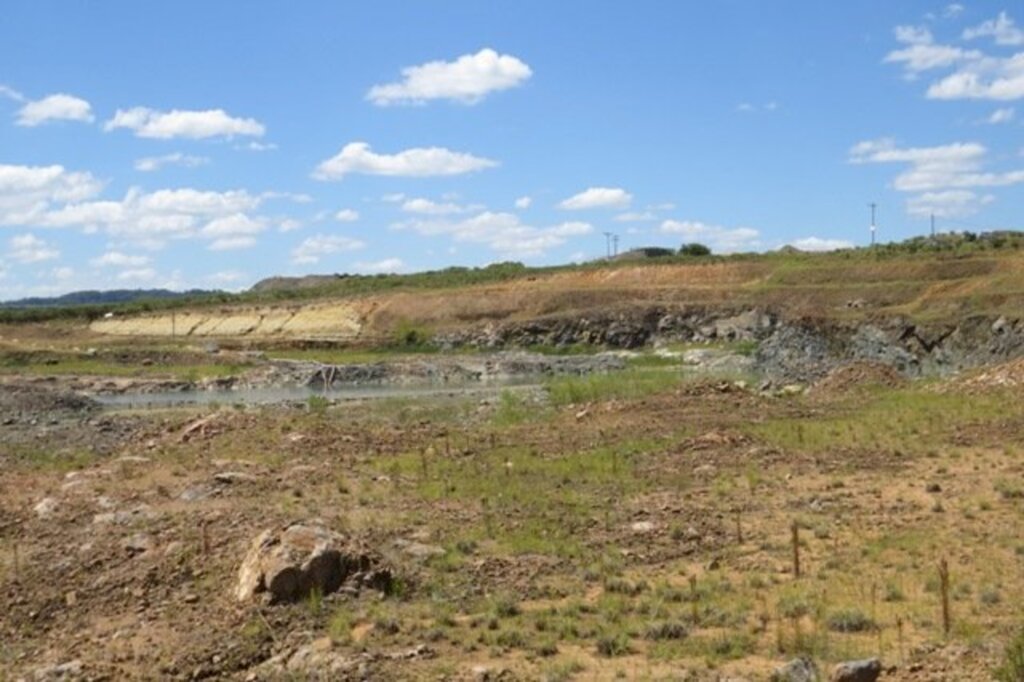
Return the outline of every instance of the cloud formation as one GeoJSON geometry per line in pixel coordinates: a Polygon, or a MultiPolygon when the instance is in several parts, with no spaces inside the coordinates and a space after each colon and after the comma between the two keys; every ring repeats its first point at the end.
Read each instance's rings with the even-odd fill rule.
{"type": "Polygon", "coordinates": [[[692,241],[704,243],[716,252],[727,253],[754,250],[760,246],[760,236],[758,230],[747,227],[730,228],[698,221],[665,220],[661,224],[659,229],[661,233],[675,235],[688,242],[692,241]]]}
{"type": "Polygon", "coordinates": [[[496,166],[497,162],[465,153],[452,151],[443,147],[413,148],[389,155],[374,153],[369,144],[364,142],[353,142],[344,146],[338,154],[324,161],[313,171],[312,178],[319,180],[339,180],[352,173],[372,175],[414,177],[453,176],[477,171],[496,166]]]}
{"type": "Polygon", "coordinates": [[[517,215],[505,212],[484,211],[476,215],[459,220],[441,218],[427,219],[414,219],[394,224],[392,228],[400,230],[411,230],[425,236],[447,235],[457,242],[483,244],[504,257],[515,258],[526,258],[542,256],[550,249],[562,245],[570,238],[593,233],[593,227],[587,222],[571,221],[548,227],[536,227],[523,223],[517,215]]]}
{"type": "Polygon", "coordinates": [[[178,166],[186,168],[194,168],[209,163],[209,158],[185,154],[177,152],[160,156],[148,157],[144,157],[136,160],[134,167],[137,171],[144,172],[154,172],[166,166],[178,166]]]}
{"type": "Polygon", "coordinates": [[[262,137],[265,133],[265,126],[252,118],[232,117],[222,109],[200,110],[175,110],[163,112],[144,107],[134,107],[126,110],[118,109],[113,118],[104,123],[104,130],[110,131],[122,128],[132,130],[137,137],[159,139],[186,138],[184,139],[229,138],[237,136],[262,137]]]}
{"type": "Polygon", "coordinates": [[[34,127],[53,121],[73,121],[90,123],[95,119],[88,101],[65,93],[58,93],[33,101],[26,102],[18,111],[16,117],[16,124],[25,127],[34,127]]]}
{"type": "Polygon", "coordinates": [[[364,248],[365,244],[363,241],[345,236],[318,234],[304,240],[291,251],[291,262],[298,265],[303,264],[312,264],[317,263],[325,256],[341,252],[355,251],[364,248]]]}
{"type": "Polygon", "coordinates": [[[9,241],[9,248],[7,255],[12,261],[23,264],[36,263],[59,258],[60,252],[41,239],[29,233],[12,237],[9,241]]]}
{"type": "Polygon", "coordinates": [[[491,93],[519,86],[531,77],[532,72],[529,66],[514,56],[498,54],[494,49],[485,48],[474,54],[462,55],[452,62],[434,61],[402,69],[402,81],[373,86],[365,97],[378,106],[386,106],[394,104],[422,104],[432,100],[445,99],[467,104],[475,104],[491,93]]]}
{"type": "Polygon", "coordinates": [[[601,208],[625,208],[629,206],[633,198],[631,194],[620,188],[592,187],[564,200],[558,204],[559,208],[565,210],[579,210],[601,208]]]}

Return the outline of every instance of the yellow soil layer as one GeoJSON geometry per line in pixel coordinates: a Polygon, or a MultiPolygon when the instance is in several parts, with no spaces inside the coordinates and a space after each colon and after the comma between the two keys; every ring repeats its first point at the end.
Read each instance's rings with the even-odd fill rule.
{"type": "Polygon", "coordinates": [[[100,320],[90,325],[93,332],[109,335],[163,337],[236,337],[349,340],[386,336],[402,322],[439,331],[479,323],[529,319],[547,314],[601,311],[638,305],[692,304],[772,307],[796,316],[845,317],[878,313],[903,314],[924,318],[961,318],[965,313],[998,315],[1017,310],[1024,295],[1024,256],[1015,252],[957,258],[945,257],[843,259],[828,257],[786,260],[770,259],[690,265],[666,264],[565,272],[461,288],[399,292],[340,300],[322,300],[315,303],[228,307],[100,320]]]}
{"type": "Polygon", "coordinates": [[[366,318],[375,306],[371,301],[355,301],[312,304],[289,308],[244,308],[161,314],[96,320],[90,326],[91,331],[102,334],[122,336],[151,337],[249,337],[268,338],[272,337],[314,339],[320,338],[344,340],[358,338],[366,318]]]}

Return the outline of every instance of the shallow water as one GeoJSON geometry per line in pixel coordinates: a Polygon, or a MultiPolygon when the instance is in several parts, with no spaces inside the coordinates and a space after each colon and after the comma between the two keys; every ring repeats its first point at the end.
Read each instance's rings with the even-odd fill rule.
{"type": "Polygon", "coordinates": [[[495,393],[509,387],[532,387],[540,385],[541,377],[517,377],[508,379],[491,379],[483,381],[455,383],[429,382],[395,385],[350,385],[327,390],[300,385],[212,390],[165,391],[98,395],[90,396],[103,406],[121,409],[140,409],[195,405],[232,404],[259,405],[307,401],[314,396],[325,398],[331,401],[364,400],[411,397],[452,396],[495,393]]]}

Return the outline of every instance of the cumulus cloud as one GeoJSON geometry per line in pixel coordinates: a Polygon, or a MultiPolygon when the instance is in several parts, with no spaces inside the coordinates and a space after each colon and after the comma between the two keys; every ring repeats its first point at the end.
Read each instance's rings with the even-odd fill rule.
{"type": "Polygon", "coordinates": [[[621,188],[593,187],[581,192],[560,202],[558,208],[565,210],[578,210],[600,208],[627,208],[632,200],[633,196],[621,188]]]}
{"type": "Polygon", "coordinates": [[[113,118],[105,123],[104,130],[110,131],[122,128],[132,130],[137,137],[160,139],[182,138],[191,139],[201,139],[217,137],[231,138],[237,136],[262,137],[265,133],[265,126],[254,119],[233,117],[221,109],[195,111],[187,110],[175,110],[163,112],[144,107],[135,107],[127,110],[118,109],[113,118]]]}
{"type": "Polygon", "coordinates": [[[970,99],[1001,101],[1009,101],[1024,98],[1024,51],[1008,58],[1000,58],[988,57],[969,63],[959,70],[930,85],[927,91],[927,98],[945,100],[970,99]]]}
{"type": "Polygon", "coordinates": [[[965,29],[963,33],[963,39],[970,40],[986,37],[991,37],[997,45],[1010,46],[1024,45],[1024,30],[1020,29],[1012,18],[1004,11],[999,13],[997,18],[986,21],[979,25],[965,29]]]}
{"type": "Polygon", "coordinates": [[[58,93],[33,101],[26,102],[17,113],[16,124],[20,126],[33,127],[52,121],[67,121],[92,122],[94,118],[89,102],[83,99],[68,94],[58,93]]]}
{"type": "Polygon", "coordinates": [[[980,195],[974,191],[966,190],[948,190],[937,192],[926,192],[908,199],[906,203],[906,210],[909,215],[921,218],[925,218],[931,215],[941,218],[958,218],[971,216],[995,200],[994,196],[990,194],[980,195]]]}
{"type": "Polygon", "coordinates": [[[644,211],[640,212],[626,212],[615,215],[614,220],[618,222],[648,222],[657,220],[658,216],[653,211],[644,211]]]}
{"type": "Polygon", "coordinates": [[[118,273],[116,277],[119,281],[148,282],[155,280],[157,276],[156,270],[152,268],[131,268],[118,273]]]}
{"type": "Polygon", "coordinates": [[[118,251],[108,251],[102,255],[91,260],[90,263],[96,267],[134,267],[136,268],[148,265],[151,261],[150,257],[142,255],[131,255],[118,251]]]}
{"type": "Polygon", "coordinates": [[[665,220],[660,224],[660,233],[679,236],[685,241],[703,242],[715,251],[724,253],[753,250],[760,246],[760,236],[758,230],[747,227],[730,228],[698,221],[665,220]]]}
{"type": "Polygon", "coordinates": [[[817,252],[831,251],[850,248],[854,246],[852,242],[840,239],[822,238],[814,236],[792,241],[788,244],[802,251],[817,252]]]}
{"type": "Polygon", "coordinates": [[[30,233],[14,236],[9,240],[7,256],[12,261],[23,264],[35,263],[60,258],[60,252],[43,240],[30,233]]]}
{"type": "Polygon", "coordinates": [[[210,242],[206,249],[213,251],[221,251],[240,250],[253,247],[256,243],[256,238],[249,236],[229,236],[227,237],[219,237],[210,242]]]}
{"type": "Polygon", "coordinates": [[[394,104],[422,104],[431,100],[446,99],[468,104],[475,104],[491,93],[516,87],[528,80],[532,74],[530,67],[519,59],[510,55],[500,55],[494,49],[485,48],[474,54],[462,55],[452,62],[434,61],[402,69],[402,81],[373,86],[365,97],[379,107],[394,104]]]}
{"type": "Polygon", "coordinates": [[[103,183],[89,173],[68,171],[62,165],[38,166],[6,165],[0,163],[0,225],[16,226],[33,224],[56,204],[86,200],[98,194],[103,189],[103,183]]]}
{"type": "Polygon", "coordinates": [[[1015,110],[1011,106],[997,109],[988,117],[987,122],[991,124],[999,124],[1011,122],[1015,116],[1015,110]]]}
{"type": "Polygon", "coordinates": [[[436,202],[432,200],[424,198],[412,198],[403,202],[401,208],[402,212],[425,215],[448,215],[464,213],[479,209],[479,206],[465,206],[452,202],[436,202]]]}
{"type": "Polygon", "coordinates": [[[504,257],[521,258],[541,256],[550,249],[562,245],[570,238],[592,233],[593,228],[589,223],[574,221],[547,227],[536,227],[523,223],[517,215],[511,213],[485,211],[473,216],[457,220],[443,218],[423,219],[414,219],[392,225],[395,230],[411,230],[426,236],[447,235],[457,242],[484,244],[504,257]]]}
{"type": "Polygon", "coordinates": [[[355,251],[364,248],[365,244],[363,241],[345,236],[319,234],[303,240],[291,253],[291,263],[296,264],[313,264],[318,262],[325,256],[341,252],[355,251]]]}
{"type": "Polygon", "coordinates": [[[355,222],[359,220],[359,212],[353,209],[342,209],[335,213],[334,216],[335,220],[342,222],[355,222]]]}
{"type": "Polygon", "coordinates": [[[914,79],[920,72],[952,66],[959,63],[982,58],[982,53],[974,50],[967,50],[954,46],[935,44],[931,33],[926,27],[910,26],[898,26],[893,30],[897,41],[906,46],[892,51],[886,55],[883,62],[901,64],[908,78],[914,79]]]}
{"type": "Polygon", "coordinates": [[[18,91],[3,84],[0,84],[0,97],[4,97],[17,102],[25,102],[26,98],[18,91]]]}
{"type": "Polygon", "coordinates": [[[1011,185],[1024,182],[1024,170],[1017,170],[1000,173],[981,172],[988,149],[978,143],[955,143],[931,147],[901,148],[890,138],[860,142],[850,150],[849,161],[854,164],[877,163],[900,163],[909,165],[908,169],[899,174],[895,179],[893,185],[895,189],[908,192],[927,191],[950,188],[991,187],[1011,185]]]}
{"type": "Polygon", "coordinates": [[[453,176],[477,171],[496,166],[495,161],[465,153],[452,151],[443,147],[411,148],[392,155],[374,153],[369,144],[364,142],[353,142],[344,146],[338,154],[324,161],[313,171],[312,178],[319,180],[340,180],[346,175],[354,173],[371,175],[412,177],[453,176]]]}
{"type": "Polygon", "coordinates": [[[529,208],[532,204],[533,199],[529,196],[523,196],[516,199],[514,203],[515,208],[521,210],[525,210],[529,208]]]}
{"type": "Polygon", "coordinates": [[[366,262],[362,261],[356,262],[353,266],[356,272],[367,274],[380,274],[384,273],[391,274],[401,272],[404,268],[404,264],[402,260],[398,258],[386,258],[379,261],[371,262],[366,262]]]}
{"type": "Polygon", "coordinates": [[[135,161],[134,167],[137,171],[144,172],[151,172],[156,171],[164,167],[173,165],[188,168],[194,168],[205,164],[209,162],[209,158],[205,157],[195,156],[178,152],[160,156],[141,158],[135,161]]]}

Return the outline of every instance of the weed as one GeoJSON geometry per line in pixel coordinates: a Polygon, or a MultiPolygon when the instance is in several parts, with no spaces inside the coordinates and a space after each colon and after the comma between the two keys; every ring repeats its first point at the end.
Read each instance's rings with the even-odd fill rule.
{"type": "Polygon", "coordinates": [[[847,609],[834,612],[828,616],[827,623],[829,629],[836,632],[847,633],[856,633],[874,630],[876,626],[875,622],[867,615],[858,609],[847,609]]]}
{"type": "Polygon", "coordinates": [[[596,648],[599,655],[606,657],[613,657],[628,655],[632,650],[628,636],[624,633],[620,632],[602,634],[596,641],[596,648]]]}

